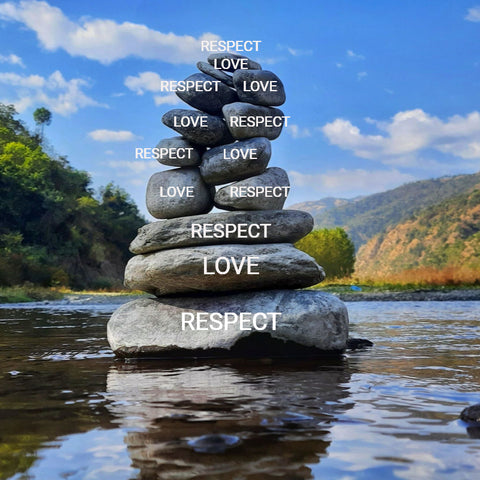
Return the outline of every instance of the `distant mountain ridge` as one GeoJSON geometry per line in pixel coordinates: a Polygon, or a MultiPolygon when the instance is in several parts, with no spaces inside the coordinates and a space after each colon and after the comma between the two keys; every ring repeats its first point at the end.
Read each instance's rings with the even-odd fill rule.
{"type": "Polygon", "coordinates": [[[416,271],[420,268],[442,271],[451,270],[447,273],[453,280],[457,278],[468,279],[473,282],[480,278],[480,187],[447,199],[437,204],[418,211],[406,220],[388,228],[385,232],[376,235],[358,250],[355,270],[363,278],[387,277],[407,271],[416,271]]]}
{"type": "Polygon", "coordinates": [[[331,228],[339,226],[345,228],[358,249],[376,235],[382,233],[386,229],[406,220],[416,212],[437,204],[461,194],[467,194],[480,186],[480,171],[479,173],[444,177],[408,183],[394,189],[360,198],[351,200],[329,197],[315,201],[301,203],[293,205],[289,208],[308,211],[314,218],[316,228],[331,228]]]}

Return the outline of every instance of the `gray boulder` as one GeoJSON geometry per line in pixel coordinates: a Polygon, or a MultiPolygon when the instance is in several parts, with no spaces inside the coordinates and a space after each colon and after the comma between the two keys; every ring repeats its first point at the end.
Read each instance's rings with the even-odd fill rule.
{"type": "Polygon", "coordinates": [[[299,240],[309,233],[313,227],[313,218],[308,212],[293,210],[269,210],[267,211],[246,211],[211,213],[206,215],[198,215],[155,222],[146,225],[140,228],[137,235],[130,245],[130,251],[135,254],[139,254],[174,248],[194,246],[222,244],[293,243],[299,240]]]}
{"type": "Polygon", "coordinates": [[[233,81],[232,76],[227,74],[221,70],[216,69],[207,62],[198,61],[196,65],[198,69],[202,72],[215,78],[216,79],[221,81],[229,87],[233,87],[233,81]]]}
{"type": "Polygon", "coordinates": [[[158,356],[247,356],[290,355],[301,354],[310,356],[316,353],[339,352],[345,349],[348,333],[348,314],[344,304],[335,296],[318,291],[269,290],[265,291],[212,296],[145,298],[126,303],[113,313],[107,327],[108,341],[115,354],[121,357],[158,356]],[[210,319],[215,317],[223,324],[226,312],[230,313],[231,324],[226,328],[214,330],[210,319]],[[266,327],[261,332],[253,329],[253,315],[257,315],[257,327],[266,327]],[[243,313],[244,322],[241,329],[239,316],[243,313]],[[262,314],[267,314],[265,320],[261,320],[262,314]],[[264,336],[260,342],[259,335],[264,336]]]}
{"type": "Polygon", "coordinates": [[[238,101],[238,97],[236,91],[230,88],[220,81],[209,75],[202,73],[195,73],[186,78],[184,82],[195,82],[194,88],[186,88],[185,91],[176,91],[177,96],[192,107],[212,115],[222,115],[222,108],[224,105],[238,101]],[[206,88],[213,91],[202,91],[206,88]]]}
{"type": "Polygon", "coordinates": [[[271,107],[260,106],[242,102],[236,102],[224,106],[222,110],[225,118],[226,124],[232,135],[236,139],[240,140],[255,137],[265,137],[270,140],[274,140],[280,135],[285,121],[283,112],[279,109],[271,107]]]}
{"type": "Polygon", "coordinates": [[[230,52],[226,52],[222,53],[214,53],[210,55],[207,60],[210,64],[217,69],[233,72],[239,69],[245,69],[261,70],[261,65],[247,57],[242,55],[230,52]]]}
{"type": "Polygon", "coordinates": [[[201,177],[199,170],[195,167],[184,167],[155,173],[150,179],[147,186],[146,197],[146,206],[151,215],[158,219],[165,218],[163,219],[208,213],[213,207],[213,199],[214,191],[211,187],[207,186],[201,177]]]}
{"type": "Polygon", "coordinates": [[[317,284],[325,278],[324,270],[307,254],[286,243],[271,244],[245,245],[236,244],[177,248],[136,256],[129,260],[125,272],[125,286],[132,289],[141,290],[158,296],[183,293],[253,290],[272,288],[302,288],[317,284]]]}
{"type": "Polygon", "coordinates": [[[289,192],[290,185],[287,173],[283,169],[276,167],[272,167],[267,169],[264,173],[231,184],[219,189],[215,195],[214,201],[216,207],[227,210],[277,210],[282,209],[289,192]]]}
{"type": "Polygon", "coordinates": [[[163,123],[177,132],[191,142],[204,146],[214,146],[231,143],[234,140],[222,118],[198,111],[183,109],[173,109],[164,114],[162,118],[163,123]]]}
{"type": "Polygon", "coordinates": [[[206,183],[215,185],[224,184],[257,175],[265,171],[271,156],[271,145],[269,139],[262,137],[258,137],[247,140],[240,141],[227,145],[212,148],[203,154],[200,169],[201,175],[206,183]]]}
{"type": "Polygon", "coordinates": [[[280,79],[273,72],[262,70],[236,70],[233,75],[233,82],[238,94],[238,97],[241,102],[251,103],[256,105],[271,106],[277,106],[281,105],[285,102],[286,98],[284,87],[280,79]]]}
{"type": "Polygon", "coordinates": [[[201,161],[201,151],[186,139],[182,137],[171,137],[173,138],[162,139],[157,145],[157,147],[160,151],[160,156],[158,160],[161,164],[178,167],[195,166],[199,165],[201,161]],[[164,151],[168,148],[168,152],[164,151]]]}

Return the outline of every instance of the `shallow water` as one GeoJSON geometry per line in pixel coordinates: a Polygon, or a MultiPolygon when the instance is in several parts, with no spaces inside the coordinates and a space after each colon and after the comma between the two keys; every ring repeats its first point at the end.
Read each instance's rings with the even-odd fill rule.
{"type": "Polygon", "coordinates": [[[480,433],[457,419],[462,408],[480,401],[479,339],[480,327],[480,302],[361,302],[348,304],[352,336],[367,338],[375,342],[374,348],[350,352],[339,360],[285,361],[193,361],[124,363],[113,358],[105,338],[105,325],[115,305],[88,306],[56,305],[3,306],[0,310],[0,479],[34,480],[221,479],[362,479],[477,478],[480,471],[480,433]],[[204,434],[219,434],[204,439],[204,434]]]}

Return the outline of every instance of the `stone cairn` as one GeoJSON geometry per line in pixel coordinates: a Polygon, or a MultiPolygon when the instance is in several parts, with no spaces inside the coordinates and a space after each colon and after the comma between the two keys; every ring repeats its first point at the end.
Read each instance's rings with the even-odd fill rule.
{"type": "Polygon", "coordinates": [[[268,166],[271,155],[271,141],[278,137],[287,118],[277,107],[285,102],[284,86],[278,77],[247,57],[232,53],[217,53],[196,64],[201,73],[195,73],[177,85],[176,92],[181,99],[196,110],[174,109],[163,115],[162,122],[182,136],[161,140],[158,145],[159,162],[175,168],[153,174],[147,186],[146,200],[149,213],[160,220],[141,227],[130,247],[135,256],[128,262],[125,273],[125,286],[153,294],[157,298],[143,298],[126,303],[113,314],[108,324],[108,339],[115,354],[121,357],[157,356],[224,356],[309,354],[341,351],[345,348],[348,334],[348,315],[342,302],[333,296],[315,290],[294,290],[317,284],[324,279],[323,269],[309,256],[292,245],[313,230],[313,218],[306,212],[282,209],[290,188],[287,173],[281,168],[268,166]],[[226,211],[208,214],[214,206],[226,211]]]}

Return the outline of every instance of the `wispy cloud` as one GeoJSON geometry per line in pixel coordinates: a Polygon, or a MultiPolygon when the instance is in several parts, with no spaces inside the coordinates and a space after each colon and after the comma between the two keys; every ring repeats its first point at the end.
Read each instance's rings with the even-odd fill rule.
{"type": "Polygon", "coordinates": [[[469,9],[468,10],[467,14],[464,18],[468,21],[475,22],[480,22],[480,6],[476,6],[469,9]]]}
{"type": "Polygon", "coordinates": [[[60,71],[57,70],[48,77],[44,77],[39,75],[21,75],[16,73],[8,72],[0,73],[0,83],[13,88],[13,97],[1,100],[6,103],[13,103],[19,112],[37,104],[43,105],[50,109],[55,113],[66,116],[76,112],[81,108],[90,106],[107,107],[106,105],[100,103],[89,97],[83,92],[83,88],[89,86],[89,83],[85,80],[77,78],[66,80],[60,71]]]}
{"type": "Polygon", "coordinates": [[[365,60],[365,56],[361,54],[356,53],[352,50],[348,49],[350,50],[347,50],[347,57],[352,60],[365,60]]]}
{"type": "Polygon", "coordinates": [[[4,55],[0,54],[0,63],[7,63],[13,65],[17,65],[23,68],[25,68],[25,66],[21,58],[21,57],[18,56],[14,54],[4,55]]]}
{"type": "Polygon", "coordinates": [[[42,47],[49,51],[55,51],[61,49],[73,56],[81,56],[107,64],[131,56],[154,60],[159,60],[174,64],[191,63],[197,61],[199,56],[205,56],[201,51],[201,40],[219,40],[219,36],[212,33],[204,33],[197,38],[187,35],[177,35],[171,32],[165,33],[148,28],[146,25],[129,22],[118,23],[110,19],[93,18],[81,19],[77,21],[69,19],[60,8],[51,5],[44,1],[24,0],[19,3],[7,2],[0,4],[0,16],[3,20],[19,22],[29,29],[35,32],[42,47]]]}
{"type": "Polygon", "coordinates": [[[289,124],[286,130],[292,137],[292,138],[296,139],[310,137],[311,133],[310,129],[306,128],[307,127],[302,128],[295,124],[289,124]]]}
{"type": "MultiPolygon", "coordinates": [[[[386,164],[396,165],[417,164],[420,168],[422,163],[418,161],[417,154],[428,149],[468,160],[475,159],[475,163],[480,157],[480,113],[476,111],[464,116],[455,115],[444,121],[437,117],[430,115],[419,109],[398,112],[388,122],[369,119],[368,123],[374,124],[378,129],[380,133],[375,135],[369,135],[361,133],[360,129],[348,120],[338,118],[320,128],[332,145],[336,145],[343,149],[352,151],[358,157],[369,159],[379,160],[386,164]]],[[[451,159],[444,160],[451,163],[451,159]]]]}
{"type": "Polygon", "coordinates": [[[136,135],[132,132],[127,130],[119,130],[117,131],[105,129],[98,129],[88,133],[88,136],[92,139],[96,141],[103,142],[125,142],[137,140],[143,138],[136,135]]]}
{"type": "Polygon", "coordinates": [[[357,73],[357,78],[359,81],[367,77],[368,76],[367,72],[363,71],[357,73]]]}
{"type": "Polygon", "coordinates": [[[334,170],[316,174],[306,174],[295,171],[288,172],[293,187],[305,187],[321,193],[324,196],[329,195],[351,197],[361,195],[368,194],[393,188],[407,182],[417,180],[413,175],[402,173],[396,169],[382,170],[350,169],[343,168],[338,170],[334,170]]]}
{"type": "MultiPolygon", "coordinates": [[[[129,76],[125,78],[124,85],[138,95],[142,95],[146,92],[157,93],[162,91],[162,81],[165,81],[157,73],[149,71],[139,73],[137,76],[129,76]]],[[[158,94],[153,96],[154,101],[157,106],[166,104],[173,105],[181,103],[180,99],[174,92],[168,92],[165,94],[158,94]]]]}

